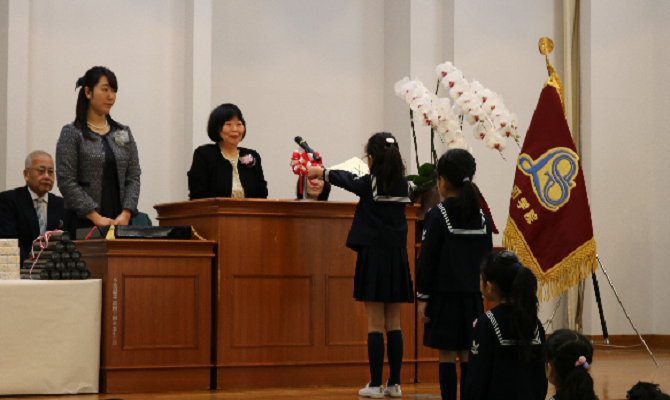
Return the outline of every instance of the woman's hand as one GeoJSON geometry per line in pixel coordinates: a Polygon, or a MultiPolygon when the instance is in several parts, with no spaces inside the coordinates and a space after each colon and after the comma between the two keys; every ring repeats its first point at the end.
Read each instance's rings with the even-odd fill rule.
{"type": "Polygon", "coordinates": [[[425,324],[430,322],[430,318],[426,317],[425,314],[426,308],[428,303],[423,301],[418,300],[418,313],[420,321],[424,323],[425,324]]]}
{"type": "Polygon", "coordinates": [[[316,167],[309,167],[308,169],[308,173],[307,177],[311,180],[311,179],[320,178],[323,176],[324,170],[322,167],[314,166],[316,167]]]}
{"type": "Polygon", "coordinates": [[[123,210],[119,216],[114,220],[114,224],[117,225],[128,225],[129,221],[130,221],[131,215],[130,211],[126,210],[123,210]]]}
{"type": "Polygon", "coordinates": [[[108,226],[116,223],[115,222],[115,221],[109,218],[104,217],[100,215],[97,211],[94,211],[86,215],[86,218],[90,220],[94,225],[99,227],[102,226],[108,226]]]}

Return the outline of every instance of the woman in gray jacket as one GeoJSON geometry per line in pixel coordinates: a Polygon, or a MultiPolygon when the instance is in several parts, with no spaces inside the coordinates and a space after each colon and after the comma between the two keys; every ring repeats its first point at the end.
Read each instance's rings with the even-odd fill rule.
{"type": "Polygon", "coordinates": [[[116,225],[128,225],[131,217],[136,216],[140,189],[140,168],[137,147],[129,127],[120,124],[113,120],[109,114],[111,108],[115,103],[118,86],[115,74],[105,67],[92,67],[83,77],[78,79],[76,88],[81,87],[77,101],[75,121],[63,127],[57,144],[56,155],[56,167],[58,187],[63,196],[68,214],[66,227],[75,236],[76,229],[86,227],[116,225]]]}

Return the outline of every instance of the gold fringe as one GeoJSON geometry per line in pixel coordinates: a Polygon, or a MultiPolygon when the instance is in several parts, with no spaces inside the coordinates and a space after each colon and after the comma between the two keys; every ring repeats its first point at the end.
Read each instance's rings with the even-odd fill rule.
{"type": "Polygon", "coordinates": [[[597,269],[596,250],[596,243],[593,237],[579,247],[548,271],[544,273],[532,252],[523,235],[518,228],[515,222],[510,216],[507,221],[507,225],[503,235],[503,246],[516,254],[522,264],[532,270],[538,281],[538,296],[542,302],[557,298],[570,288],[591,275],[597,269]]]}

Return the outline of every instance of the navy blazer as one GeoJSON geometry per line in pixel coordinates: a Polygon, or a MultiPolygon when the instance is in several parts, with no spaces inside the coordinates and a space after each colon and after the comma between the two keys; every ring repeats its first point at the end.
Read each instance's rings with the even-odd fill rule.
{"type": "Polygon", "coordinates": [[[348,191],[360,197],[360,200],[356,207],[352,224],[347,240],[346,246],[357,252],[363,247],[406,247],[408,227],[405,209],[407,205],[412,205],[413,192],[411,187],[405,179],[399,180],[387,194],[381,187],[377,187],[376,178],[370,174],[359,177],[347,171],[325,169],[324,174],[324,181],[348,191]]]}
{"type": "Polygon", "coordinates": [[[449,211],[452,198],[448,198],[443,202],[432,208],[425,214],[421,251],[416,266],[417,298],[421,301],[427,301],[432,293],[436,292],[449,293],[479,293],[480,289],[479,282],[480,265],[486,255],[492,251],[492,231],[490,219],[480,210],[481,216],[468,225],[464,224],[449,211]]]}
{"type": "MultiPolygon", "coordinates": [[[[220,147],[216,144],[208,144],[199,147],[195,150],[190,170],[187,174],[191,200],[219,197],[231,197],[232,191],[232,180],[233,172],[231,163],[223,157],[220,147]]],[[[240,181],[245,191],[245,198],[268,198],[268,192],[267,183],[264,178],[260,155],[254,150],[238,147],[240,157],[250,154],[255,160],[255,165],[251,168],[238,161],[237,165],[240,181]]]]}
{"type": "MultiPolygon", "coordinates": [[[[29,258],[30,250],[32,246],[32,242],[40,235],[37,215],[31,195],[27,186],[23,186],[0,193],[0,238],[18,238],[21,251],[21,262],[29,258]]],[[[63,222],[65,219],[65,208],[63,198],[49,193],[47,209],[47,230],[63,229],[63,222]]]]}
{"type": "Polygon", "coordinates": [[[544,346],[546,339],[545,332],[540,321],[536,321],[535,334],[531,342],[532,359],[525,361],[519,357],[516,346],[517,342],[512,329],[511,307],[507,304],[500,304],[477,318],[472,337],[472,345],[469,356],[469,367],[465,385],[466,399],[471,400],[545,400],[548,389],[548,383],[545,373],[545,365],[546,353],[544,346]]]}

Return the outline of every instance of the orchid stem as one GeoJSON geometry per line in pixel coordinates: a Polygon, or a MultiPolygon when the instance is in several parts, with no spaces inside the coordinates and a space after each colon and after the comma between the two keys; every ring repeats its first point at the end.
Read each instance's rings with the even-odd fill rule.
{"type": "Polygon", "coordinates": [[[415,128],[413,118],[413,112],[411,108],[410,109],[410,119],[412,132],[414,143],[416,160],[417,170],[417,175],[420,167],[418,155],[418,149],[415,131],[415,128]]]}
{"type": "Polygon", "coordinates": [[[434,165],[437,161],[437,155],[434,144],[434,128],[431,127],[431,154],[432,162],[434,165]]]}

